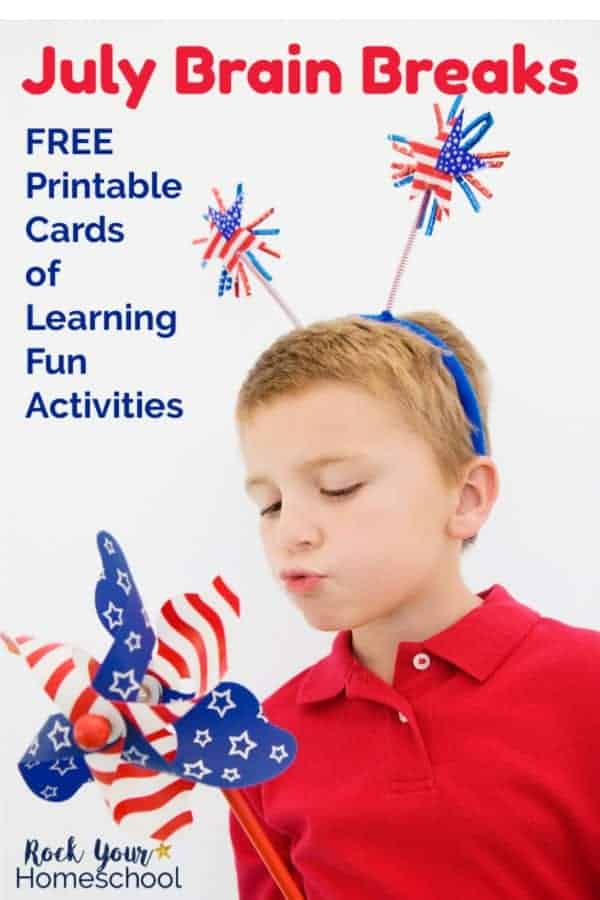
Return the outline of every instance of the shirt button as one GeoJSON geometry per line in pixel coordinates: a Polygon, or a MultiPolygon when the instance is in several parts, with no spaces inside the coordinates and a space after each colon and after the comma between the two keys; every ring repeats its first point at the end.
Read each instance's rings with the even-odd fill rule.
{"type": "Polygon", "coordinates": [[[427,669],[430,666],[431,660],[428,654],[424,652],[421,652],[416,654],[413,658],[413,664],[416,669],[421,670],[427,669]]]}
{"type": "Polygon", "coordinates": [[[401,723],[406,723],[408,722],[408,719],[400,710],[398,713],[398,717],[401,723]]]}

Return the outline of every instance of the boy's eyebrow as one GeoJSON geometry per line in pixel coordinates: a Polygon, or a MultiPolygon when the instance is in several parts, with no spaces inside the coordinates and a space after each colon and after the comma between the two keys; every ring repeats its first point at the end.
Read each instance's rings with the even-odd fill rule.
{"type": "MultiPolygon", "coordinates": [[[[324,465],[363,458],[364,454],[339,454],[337,455],[321,455],[305,461],[297,467],[298,471],[303,471],[317,468],[324,465]]],[[[255,486],[269,482],[267,477],[261,476],[254,476],[246,479],[245,484],[246,491],[255,486]]]]}

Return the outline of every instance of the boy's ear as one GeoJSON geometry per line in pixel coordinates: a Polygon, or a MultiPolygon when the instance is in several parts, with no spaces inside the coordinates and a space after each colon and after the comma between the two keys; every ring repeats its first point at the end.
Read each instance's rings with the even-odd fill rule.
{"type": "Polygon", "coordinates": [[[487,456],[476,456],[466,466],[458,490],[456,506],[447,524],[447,532],[450,537],[464,540],[477,534],[487,519],[498,496],[499,490],[499,475],[497,467],[491,458],[487,456]]]}

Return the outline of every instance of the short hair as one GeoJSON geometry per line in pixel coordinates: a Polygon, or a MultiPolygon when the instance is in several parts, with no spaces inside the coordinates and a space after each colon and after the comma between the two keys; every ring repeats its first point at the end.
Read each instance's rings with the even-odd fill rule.
{"type": "MultiPolygon", "coordinates": [[[[442,350],[407,328],[366,320],[356,315],[316,323],[293,330],[274,341],[260,356],[246,376],[239,391],[236,406],[236,419],[239,426],[248,420],[257,409],[282,396],[297,394],[318,382],[333,381],[360,386],[377,397],[386,396],[395,402],[407,426],[427,441],[433,451],[445,483],[454,487],[458,482],[465,464],[476,455],[471,441],[472,427],[463,410],[454,380],[442,359],[442,350]]],[[[434,311],[420,311],[400,316],[424,327],[442,339],[460,360],[471,382],[479,403],[487,452],[492,453],[488,425],[488,410],[491,387],[489,373],[484,360],[462,331],[447,318],[434,311]]],[[[463,549],[477,540],[475,535],[463,540],[463,549]]]]}

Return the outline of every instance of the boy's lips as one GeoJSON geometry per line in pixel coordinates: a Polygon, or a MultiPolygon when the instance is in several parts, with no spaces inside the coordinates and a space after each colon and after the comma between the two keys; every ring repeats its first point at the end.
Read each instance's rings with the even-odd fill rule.
{"type": "Polygon", "coordinates": [[[286,588],[293,592],[302,593],[313,589],[326,576],[319,572],[303,569],[288,569],[281,571],[280,576],[286,588]]]}

